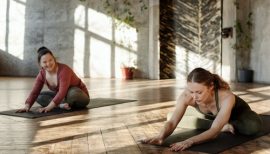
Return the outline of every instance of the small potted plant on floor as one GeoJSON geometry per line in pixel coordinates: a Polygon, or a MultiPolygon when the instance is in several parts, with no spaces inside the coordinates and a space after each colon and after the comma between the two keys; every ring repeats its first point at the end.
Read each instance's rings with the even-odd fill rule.
{"type": "Polygon", "coordinates": [[[123,79],[125,79],[129,80],[133,79],[135,69],[136,69],[134,61],[131,63],[130,59],[129,62],[125,64],[125,62],[124,64],[123,62],[121,67],[123,79]]]}
{"type": "Polygon", "coordinates": [[[122,70],[123,79],[125,79],[129,80],[133,79],[133,75],[135,68],[133,67],[128,66],[124,66],[120,69],[122,70]]]}

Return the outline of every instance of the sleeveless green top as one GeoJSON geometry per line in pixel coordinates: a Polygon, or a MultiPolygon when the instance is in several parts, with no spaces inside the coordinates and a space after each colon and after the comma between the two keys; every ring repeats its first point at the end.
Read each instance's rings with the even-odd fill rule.
{"type": "MultiPolygon", "coordinates": [[[[247,103],[242,99],[239,97],[235,95],[235,104],[231,112],[230,120],[228,121],[235,120],[239,114],[248,110],[248,111],[251,110],[251,109],[247,103]]],[[[195,109],[196,107],[196,110],[203,114],[208,118],[211,119],[213,119],[217,116],[211,113],[205,113],[200,110],[198,105],[196,103],[195,109]]],[[[215,89],[215,100],[218,113],[220,109],[219,105],[218,96],[218,89],[215,89]]]]}

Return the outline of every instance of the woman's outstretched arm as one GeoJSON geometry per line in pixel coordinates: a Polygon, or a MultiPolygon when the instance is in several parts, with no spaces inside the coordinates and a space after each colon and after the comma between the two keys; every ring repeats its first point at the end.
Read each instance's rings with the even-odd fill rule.
{"type": "Polygon", "coordinates": [[[191,96],[188,95],[186,91],[184,91],[179,97],[177,100],[176,106],[172,116],[169,121],[166,122],[164,126],[160,132],[157,136],[145,139],[144,138],[141,142],[146,144],[150,144],[161,145],[167,137],[171,135],[175,129],[182,118],[186,110],[188,105],[191,101],[192,100],[191,96]]]}

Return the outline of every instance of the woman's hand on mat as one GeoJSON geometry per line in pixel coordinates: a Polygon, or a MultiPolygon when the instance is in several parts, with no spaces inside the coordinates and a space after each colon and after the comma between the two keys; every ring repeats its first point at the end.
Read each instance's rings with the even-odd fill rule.
{"type": "Polygon", "coordinates": [[[46,107],[41,107],[43,108],[39,108],[38,111],[40,113],[46,113],[50,111],[51,110],[46,107]]]}
{"type": "Polygon", "coordinates": [[[192,146],[193,145],[193,141],[188,139],[187,140],[180,142],[175,143],[171,145],[170,146],[170,150],[173,151],[182,151],[192,146]]]}
{"type": "Polygon", "coordinates": [[[55,103],[53,102],[51,102],[48,106],[44,107],[38,109],[38,112],[42,113],[46,113],[50,111],[55,107],[55,103]]]}
{"type": "Polygon", "coordinates": [[[17,113],[28,112],[30,110],[30,106],[27,104],[25,104],[25,107],[20,109],[15,112],[17,113]]]}
{"type": "Polygon", "coordinates": [[[162,144],[164,140],[159,137],[151,137],[153,138],[149,138],[140,140],[141,143],[146,144],[161,145],[162,144]]]}

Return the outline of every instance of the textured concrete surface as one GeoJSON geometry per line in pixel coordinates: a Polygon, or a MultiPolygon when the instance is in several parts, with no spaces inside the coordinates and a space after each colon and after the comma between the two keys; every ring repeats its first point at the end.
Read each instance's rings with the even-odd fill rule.
{"type": "Polygon", "coordinates": [[[253,47],[251,51],[251,67],[254,71],[254,80],[258,82],[270,83],[270,77],[269,79],[270,74],[269,63],[270,54],[269,50],[270,44],[270,8],[270,1],[261,0],[257,0],[255,1],[251,1],[252,3],[253,21],[254,24],[253,29],[253,47]]]}
{"type": "MultiPolygon", "coordinates": [[[[125,0],[119,1],[110,0],[112,10],[116,8],[120,10],[128,9],[134,17],[134,22],[127,26],[132,29],[133,42],[135,47],[133,48],[122,42],[117,42],[120,35],[113,23],[114,21],[105,4],[106,0],[84,0],[86,1],[74,0],[1,0],[0,5],[0,76],[35,76],[38,71],[38,66],[36,58],[36,50],[41,46],[46,46],[53,51],[59,61],[67,64],[75,70],[80,77],[103,77],[107,78],[114,77],[121,77],[121,70],[120,68],[122,63],[130,63],[130,59],[135,62],[138,69],[141,72],[138,77],[145,78],[149,77],[148,71],[149,67],[149,55],[148,51],[149,45],[149,7],[149,0],[143,0],[142,2],[129,0],[129,5],[123,3],[125,0]],[[146,5],[147,9],[141,10],[142,5],[146,5]]],[[[122,19],[128,13],[120,12],[122,19]]],[[[125,41],[130,38],[125,38],[125,41]]]]}

